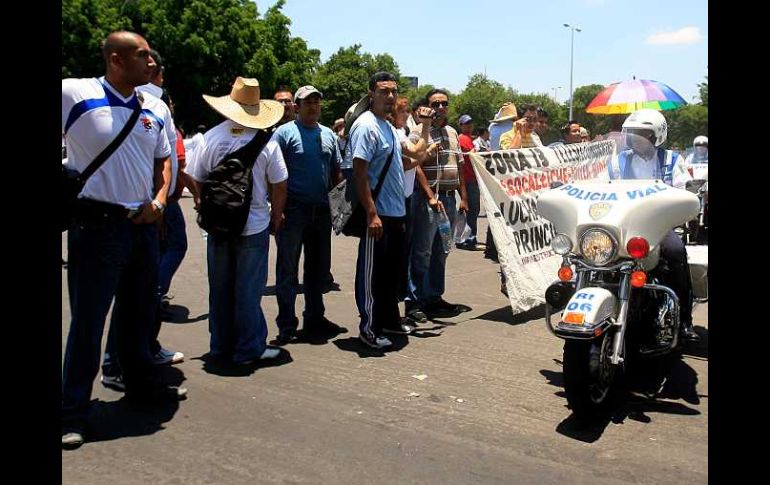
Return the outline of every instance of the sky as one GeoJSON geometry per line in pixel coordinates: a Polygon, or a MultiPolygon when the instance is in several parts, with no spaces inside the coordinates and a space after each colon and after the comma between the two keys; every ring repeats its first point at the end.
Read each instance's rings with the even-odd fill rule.
{"type": "MultiPolygon", "coordinates": [[[[706,80],[708,60],[708,8],[706,0],[570,0],[507,1],[499,0],[481,0],[462,2],[451,0],[431,0],[401,1],[287,0],[282,12],[292,20],[291,33],[306,40],[310,48],[320,49],[322,63],[341,47],[362,44],[361,52],[390,54],[397,63],[402,75],[419,77],[419,85],[429,84],[446,88],[455,93],[462,91],[472,74],[481,73],[522,93],[545,93],[562,103],[569,98],[571,29],[563,26],[567,23],[582,30],[574,33],[573,88],[589,84],[605,85],[629,79],[652,79],[667,84],[689,102],[697,101],[698,84],[706,80]]],[[[261,15],[277,1],[273,0],[256,0],[261,15]]]]}

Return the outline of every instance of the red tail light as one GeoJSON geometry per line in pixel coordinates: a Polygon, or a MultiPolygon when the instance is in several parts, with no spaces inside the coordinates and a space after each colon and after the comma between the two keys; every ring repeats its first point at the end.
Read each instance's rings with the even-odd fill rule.
{"type": "Polygon", "coordinates": [[[628,241],[627,246],[627,252],[632,258],[639,259],[645,258],[649,253],[649,244],[644,238],[638,237],[633,237],[628,241]]]}

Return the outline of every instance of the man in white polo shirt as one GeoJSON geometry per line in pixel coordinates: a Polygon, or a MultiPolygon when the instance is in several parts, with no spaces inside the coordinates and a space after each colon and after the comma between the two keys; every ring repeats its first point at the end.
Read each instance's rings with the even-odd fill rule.
{"type": "Polygon", "coordinates": [[[136,108],[142,109],[139,118],[127,137],[105,162],[87,181],[79,196],[73,223],[68,232],[68,284],[72,319],[65,352],[62,381],[62,447],[74,448],[83,444],[83,432],[88,416],[93,382],[98,370],[105,319],[114,298],[111,325],[115,328],[117,355],[122,367],[127,399],[146,403],[184,399],[187,390],[161,385],[157,369],[148,352],[149,333],[156,309],[157,268],[159,243],[156,221],[164,210],[171,179],[170,146],[157,110],[157,98],[151,97],[144,103],[134,89],[150,80],[154,65],[146,39],[132,32],[112,32],[104,41],[102,51],[106,66],[106,75],[100,78],[62,80],[62,129],[66,135],[69,168],[82,172],[119,134],[136,108]]]}

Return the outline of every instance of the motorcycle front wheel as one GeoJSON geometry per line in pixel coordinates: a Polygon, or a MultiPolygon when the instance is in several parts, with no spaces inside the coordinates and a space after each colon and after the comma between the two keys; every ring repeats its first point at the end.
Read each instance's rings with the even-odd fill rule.
{"type": "Polygon", "coordinates": [[[600,337],[590,341],[566,340],[564,345],[563,362],[564,388],[569,406],[575,415],[582,418],[589,418],[594,417],[606,409],[610,399],[616,368],[610,361],[612,350],[612,332],[606,332],[600,337]]]}

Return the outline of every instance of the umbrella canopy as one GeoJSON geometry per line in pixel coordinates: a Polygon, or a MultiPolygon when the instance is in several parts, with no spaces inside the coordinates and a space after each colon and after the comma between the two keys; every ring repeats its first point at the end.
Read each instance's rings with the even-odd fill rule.
{"type": "Polygon", "coordinates": [[[686,104],[685,100],[672,89],[663,83],[652,80],[634,80],[611,84],[597,95],[586,108],[586,113],[597,114],[627,114],[643,108],[651,108],[659,111],[673,109],[686,104]]]}

